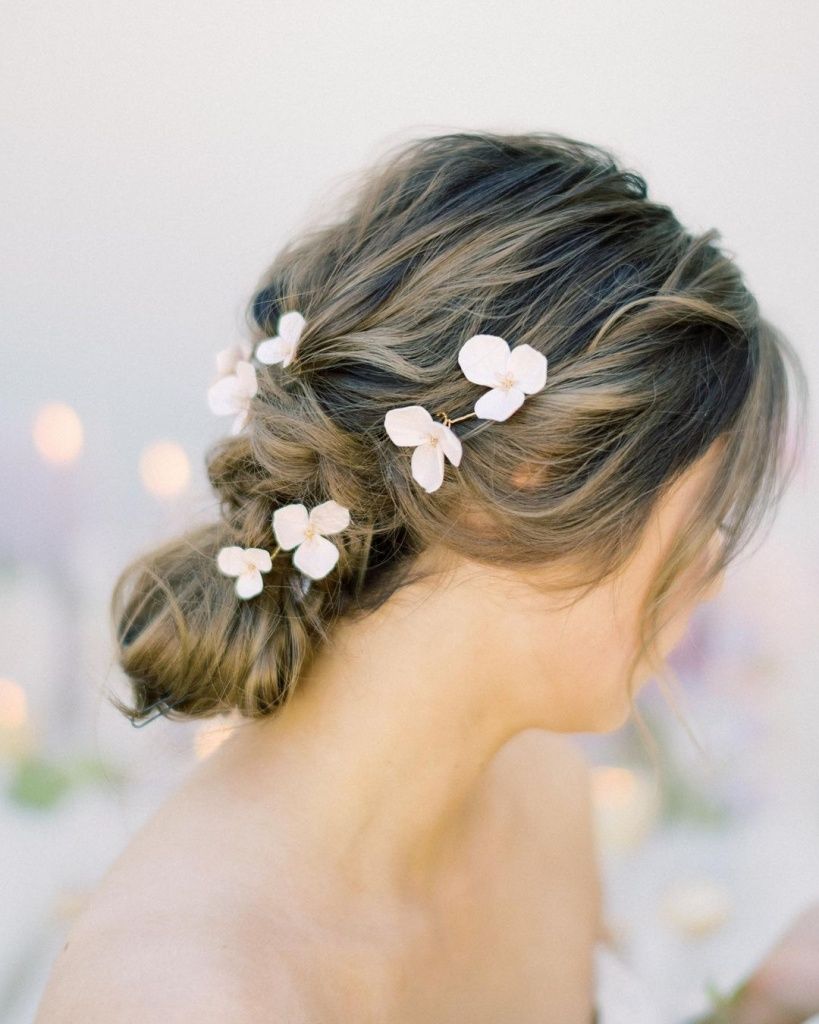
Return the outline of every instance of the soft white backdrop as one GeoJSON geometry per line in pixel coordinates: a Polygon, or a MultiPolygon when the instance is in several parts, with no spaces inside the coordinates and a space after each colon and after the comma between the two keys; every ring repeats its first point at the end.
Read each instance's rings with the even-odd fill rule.
{"type": "MultiPolygon", "coordinates": [[[[0,1010],[17,1024],[30,1019],[46,966],[78,898],[191,761],[192,728],[162,723],[137,732],[110,713],[96,696],[109,670],[105,607],[116,570],[139,548],[214,507],[202,481],[202,451],[227,428],[207,411],[204,399],[215,351],[241,336],[244,305],[278,245],[387,145],[412,136],[462,129],[558,130],[608,146],[647,177],[653,196],[672,205],[694,230],[718,226],[768,314],[792,338],[812,380],[817,366],[816,323],[819,5],[812,1],[700,0],[683,4],[587,2],[286,2],[7,0],[0,10],[2,128],[2,408],[2,614],[0,711],[17,730],[21,689],[33,745],[48,757],[103,757],[103,786],[78,785],[46,810],[8,799],[0,819],[4,908],[0,916],[0,1010]],[[31,444],[34,417],[49,401],[70,403],[85,428],[81,456],[67,468],[45,465],[31,444]],[[191,488],[164,503],[146,493],[137,469],[145,446],[163,439],[181,444],[194,466],[191,488]]],[[[698,673],[728,681],[716,701],[725,720],[746,697],[745,722],[764,719],[765,742],[753,747],[757,801],[739,830],[701,840],[694,825],[661,829],[610,860],[612,912],[630,937],[633,956],[673,1011],[695,1002],[705,970],[730,983],[768,943],[787,916],[819,889],[819,771],[816,767],[819,537],[812,504],[819,492],[813,439],[804,466],[763,549],[733,575],[707,623],[722,639],[698,673]],[[703,877],[732,901],[734,922],[697,940],[690,919],[663,941],[653,891],[672,881],[675,870],[702,896],[703,877]],[[742,852],[765,836],[771,867],[763,874],[742,852]]],[[[4,744],[4,779],[14,788],[21,746],[14,736],[4,744]]],[[[712,723],[710,697],[698,691],[704,720],[712,723]]],[[[718,750],[733,749],[718,729],[710,735],[718,750]]],[[[738,766],[751,749],[734,737],[738,766]]]]}

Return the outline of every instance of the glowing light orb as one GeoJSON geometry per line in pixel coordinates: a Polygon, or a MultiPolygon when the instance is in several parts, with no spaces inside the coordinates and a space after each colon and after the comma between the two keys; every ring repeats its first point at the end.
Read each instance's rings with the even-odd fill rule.
{"type": "Polygon", "coordinates": [[[28,716],[26,696],[22,687],[16,682],[7,678],[0,678],[0,728],[9,729],[16,729],[21,728],[26,724],[28,716]]]}
{"type": "Polygon", "coordinates": [[[659,809],[659,797],[655,785],[640,772],[618,766],[601,766],[593,769],[592,778],[592,793],[595,824],[601,845],[612,850],[630,849],[636,846],[648,835],[656,821],[659,809]]]}
{"type": "Polygon", "coordinates": [[[191,478],[191,468],[190,461],[185,451],[179,444],[169,441],[158,441],[147,446],[140,455],[139,468],[141,480],[147,491],[155,497],[165,499],[177,497],[186,490],[191,478]]]}
{"type": "Polygon", "coordinates": [[[84,442],[84,432],[82,423],[76,411],[66,403],[56,402],[45,405],[39,409],[35,417],[32,429],[33,442],[41,457],[48,463],[64,465],[75,461],[82,451],[84,442]]]}
{"type": "Polygon", "coordinates": [[[685,936],[697,937],[709,934],[721,928],[731,914],[731,900],[724,888],[709,879],[699,878],[678,881],[669,887],[664,894],[662,901],[662,911],[666,920],[672,927],[685,936]]]}

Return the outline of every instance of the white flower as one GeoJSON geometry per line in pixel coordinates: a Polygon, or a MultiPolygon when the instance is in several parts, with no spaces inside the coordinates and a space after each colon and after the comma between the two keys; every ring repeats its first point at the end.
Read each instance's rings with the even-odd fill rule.
{"type": "Polygon", "coordinates": [[[216,356],[216,363],[218,376],[223,377],[234,373],[238,362],[242,361],[249,362],[252,354],[252,346],[248,343],[243,341],[232,345],[218,352],[216,356]]]}
{"type": "Polygon", "coordinates": [[[479,418],[504,421],[522,405],[525,397],[541,390],[545,385],[547,374],[547,358],[528,344],[520,344],[511,351],[508,344],[502,337],[486,334],[480,334],[470,337],[459,350],[458,361],[465,376],[474,383],[488,386],[492,389],[478,399],[474,407],[475,413],[479,418]]]}
{"type": "Polygon", "coordinates": [[[284,550],[296,549],[293,556],[293,563],[301,572],[313,579],[321,579],[333,569],[339,558],[339,549],[324,536],[344,530],[350,523],[349,510],[333,500],[329,500],[313,508],[309,513],[303,504],[291,504],[275,510],[273,514],[273,528],[278,545],[284,550]]]}
{"type": "Polygon", "coordinates": [[[246,422],[252,397],[257,393],[258,387],[255,367],[249,362],[239,359],[235,364],[234,371],[219,378],[208,390],[208,401],[211,411],[219,415],[235,415],[231,430],[231,434],[238,434],[246,422]]]}
{"type": "Polygon", "coordinates": [[[280,363],[285,367],[291,363],[295,357],[297,346],[306,323],[305,319],[300,312],[292,311],[281,315],[278,321],[277,336],[260,341],[256,349],[256,359],[265,364],[271,364],[280,363]]]}
{"type": "Polygon", "coordinates": [[[409,406],[388,410],[384,420],[386,431],[393,442],[400,446],[415,446],[411,461],[412,477],[428,492],[433,492],[441,486],[444,474],[444,455],[456,467],[460,464],[462,453],[462,442],[451,429],[433,418],[427,410],[420,406],[409,406]]]}
{"type": "Polygon", "coordinates": [[[235,587],[237,595],[241,598],[250,598],[261,592],[263,586],[262,573],[271,571],[272,561],[269,552],[258,548],[243,548],[236,545],[220,548],[217,558],[218,567],[225,575],[237,577],[235,587]]]}

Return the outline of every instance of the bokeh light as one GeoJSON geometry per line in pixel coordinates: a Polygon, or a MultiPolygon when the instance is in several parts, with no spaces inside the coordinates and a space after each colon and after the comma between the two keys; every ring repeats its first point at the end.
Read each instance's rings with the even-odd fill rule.
{"type": "Polygon", "coordinates": [[[9,729],[16,729],[21,728],[26,724],[28,716],[26,695],[22,687],[16,681],[6,678],[0,678],[0,728],[9,729]]]}
{"type": "Polygon", "coordinates": [[[721,885],[707,878],[694,878],[676,881],[663,893],[662,912],[667,922],[684,936],[696,937],[708,935],[722,927],[729,917],[731,910],[731,902],[728,893],[721,885]]]}
{"type": "Polygon", "coordinates": [[[635,847],[644,839],[655,825],[659,811],[659,795],[656,785],[641,772],[620,766],[599,766],[592,770],[592,795],[596,829],[601,845],[609,850],[627,849],[635,847]]]}
{"type": "Polygon", "coordinates": [[[35,741],[34,730],[30,718],[26,694],[22,686],[12,678],[0,678],[0,759],[13,761],[26,756],[32,751],[35,741]]]}
{"type": "Polygon", "coordinates": [[[140,455],[139,468],[141,480],[147,491],[155,497],[165,499],[177,497],[185,491],[191,479],[191,464],[186,452],[178,443],[170,441],[158,441],[147,446],[140,455]]]}
{"type": "Polygon", "coordinates": [[[36,449],[44,460],[49,463],[62,465],[69,464],[77,459],[83,449],[84,439],[83,425],[77,413],[70,405],[61,402],[47,403],[39,409],[35,417],[32,430],[32,436],[36,449]]]}

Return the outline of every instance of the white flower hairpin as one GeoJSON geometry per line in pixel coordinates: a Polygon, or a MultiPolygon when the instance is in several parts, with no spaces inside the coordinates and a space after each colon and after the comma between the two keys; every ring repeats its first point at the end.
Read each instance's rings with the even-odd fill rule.
{"type": "Polygon", "coordinates": [[[260,593],[263,588],[262,574],[270,571],[272,567],[271,555],[267,550],[256,548],[244,548],[237,546],[228,546],[220,549],[217,558],[219,570],[226,575],[236,577],[235,590],[238,597],[246,599],[260,593]]]}
{"type": "MultiPolygon", "coordinates": [[[[462,460],[462,444],[451,425],[473,417],[505,422],[523,403],[525,398],[543,389],[547,376],[547,358],[527,343],[511,349],[503,337],[480,333],[469,338],[460,348],[457,361],[468,381],[490,388],[474,404],[474,411],[453,419],[441,410],[439,423],[423,406],[415,405],[387,410],[384,420],[386,432],[395,445],[412,447],[411,476],[430,494],[443,483],[445,459],[457,468],[462,460]]],[[[273,557],[280,551],[293,551],[293,563],[305,579],[301,593],[306,593],[311,581],[324,578],[338,564],[339,548],[326,537],[346,529],[350,522],[349,510],[331,499],[309,510],[299,502],[274,510],[272,524],[278,547],[271,553],[259,548],[223,547],[216,556],[220,571],[236,578],[235,591],[242,598],[252,597],[263,589],[262,573],[270,571],[273,557]]],[[[221,377],[209,388],[208,399],[214,412],[235,415],[232,432],[237,434],[246,421],[251,398],[257,393],[257,381],[249,347],[241,343],[217,354],[217,368],[221,377]]],[[[262,341],[256,348],[255,357],[265,364],[281,363],[284,368],[293,362],[306,322],[301,313],[294,311],[280,315],[276,336],[262,341]]]]}
{"type": "Polygon", "coordinates": [[[384,421],[387,433],[396,446],[414,446],[411,462],[412,475],[427,492],[436,491],[441,485],[444,474],[444,456],[456,467],[461,463],[462,445],[460,440],[447,424],[435,421],[429,412],[420,405],[392,409],[387,412],[384,421]]]}
{"type": "Polygon", "coordinates": [[[491,389],[478,399],[474,407],[475,415],[480,418],[501,421],[508,419],[524,402],[525,397],[543,389],[547,376],[547,358],[529,344],[517,345],[513,351],[502,337],[486,334],[478,334],[467,340],[459,350],[458,361],[465,376],[473,383],[487,386],[491,389]]]}
{"type": "Polygon", "coordinates": [[[303,573],[313,579],[321,579],[335,567],[339,557],[339,548],[326,537],[346,529],[350,522],[349,510],[333,500],[329,500],[308,511],[302,503],[288,505],[277,509],[273,514],[273,528],[279,548],[286,551],[294,548],[293,563],[303,573]]]}
{"type": "Polygon", "coordinates": [[[238,434],[248,420],[250,401],[257,393],[258,385],[255,367],[249,361],[249,347],[236,345],[218,352],[216,359],[219,377],[208,390],[208,403],[211,411],[218,415],[233,415],[234,419],[231,429],[232,434],[238,434]]]}
{"type": "MultiPolygon", "coordinates": [[[[251,344],[243,341],[219,351],[216,356],[217,378],[207,391],[208,403],[211,411],[218,415],[234,415],[231,434],[238,434],[247,422],[251,399],[258,393],[258,383],[256,369],[250,360],[254,354],[251,344]]],[[[307,321],[299,311],[290,311],[279,316],[276,337],[262,340],[256,348],[255,357],[262,363],[267,365],[279,363],[286,367],[293,361],[300,338],[307,321]]]]}
{"type": "Polygon", "coordinates": [[[326,537],[346,529],[350,522],[350,510],[331,499],[316,506],[310,511],[301,503],[286,505],[275,510],[271,519],[278,546],[272,553],[260,548],[222,547],[217,556],[218,567],[224,574],[237,577],[235,588],[238,597],[248,598],[260,593],[263,588],[262,574],[271,570],[273,557],[280,551],[294,550],[293,563],[308,580],[300,589],[305,594],[311,581],[324,578],[337,564],[340,554],[338,547],[326,537]]]}
{"type": "Polygon", "coordinates": [[[216,356],[216,361],[217,371],[220,378],[235,373],[238,362],[242,361],[249,362],[252,355],[252,347],[248,342],[240,341],[218,352],[216,356]]]}
{"type": "Polygon", "coordinates": [[[547,375],[547,358],[528,344],[517,345],[512,351],[504,338],[487,334],[478,334],[469,338],[459,350],[458,362],[467,380],[491,388],[476,401],[473,412],[453,419],[444,412],[436,413],[443,418],[438,423],[424,407],[416,405],[388,410],[384,419],[386,433],[396,445],[414,447],[411,463],[412,477],[429,493],[438,489],[444,480],[444,456],[456,467],[461,463],[462,443],[451,429],[452,424],[473,417],[501,421],[508,419],[523,403],[526,397],[539,391],[545,386],[547,375]]]}
{"type": "Polygon", "coordinates": [[[288,366],[295,358],[297,347],[307,321],[300,312],[292,311],[283,314],[279,317],[276,336],[261,341],[256,348],[256,358],[261,362],[268,365],[279,363],[284,367],[288,366]]]}
{"type": "MultiPolygon", "coordinates": [[[[309,510],[301,503],[290,504],[274,510],[272,525],[278,546],[271,552],[258,548],[227,546],[220,549],[217,555],[217,565],[221,572],[236,579],[235,590],[239,598],[250,598],[261,592],[264,586],[262,574],[271,571],[273,557],[280,551],[293,551],[293,563],[301,573],[300,594],[306,594],[312,581],[324,578],[338,563],[341,551],[326,537],[346,529],[350,522],[349,509],[330,499],[309,510]]],[[[218,379],[208,390],[209,407],[218,414],[235,415],[231,433],[238,433],[246,423],[251,398],[257,393],[258,385],[255,367],[250,361],[253,354],[250,344],[242,342],[220,351],[216,358],[218,379]]],[[[256,348],[255,355],[260,362],[268,365],[280,363],[284,368],[293,362],[306,321],[301,312],[291,311],[279,316],[276,336],[261,341],[256,348]]]]}

